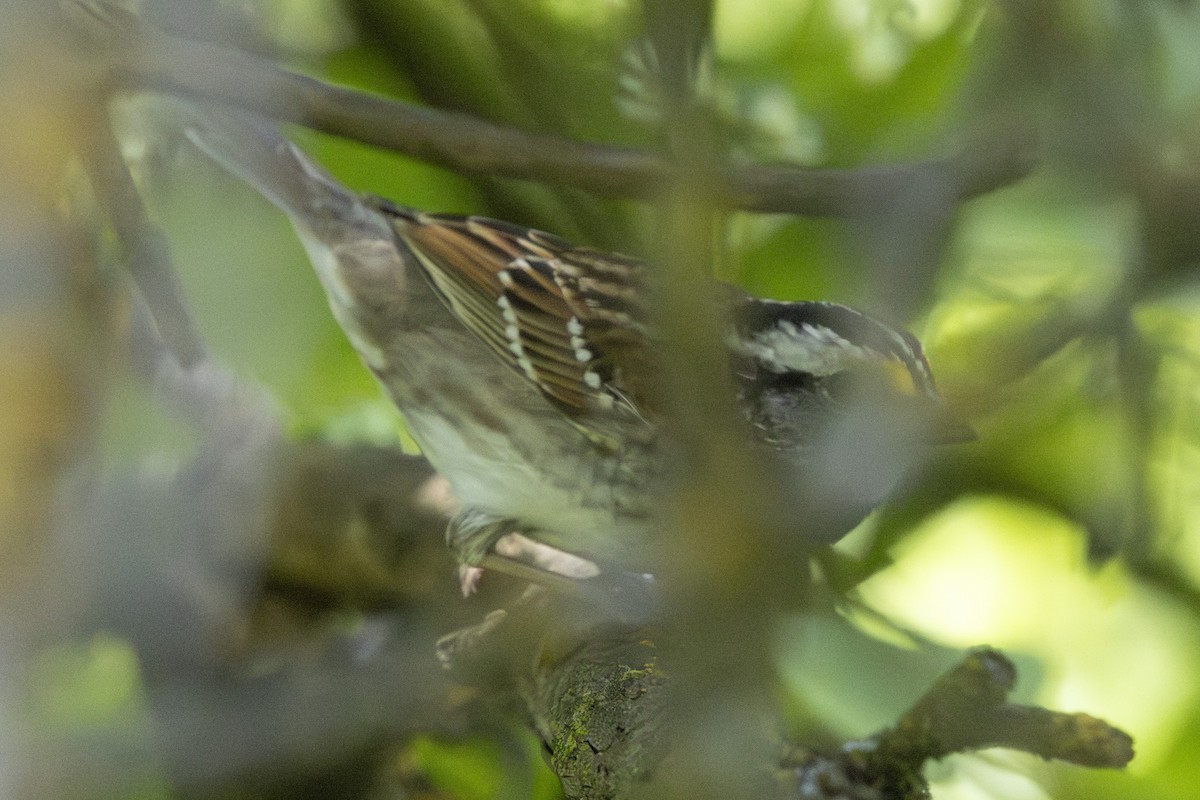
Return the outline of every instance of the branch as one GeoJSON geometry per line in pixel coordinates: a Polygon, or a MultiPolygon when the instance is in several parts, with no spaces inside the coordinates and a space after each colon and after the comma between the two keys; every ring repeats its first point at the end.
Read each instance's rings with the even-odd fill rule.
{"type": "Polygon", "coordinates": [[[1016,683],[1016,667],[998,651],[983,648],[973,651],[965,660],[945,675],[903,716],[897,726],[876,736],[881,754],[904,758],[912,763],[990,747],[1005,747],[1084,766],[1114,768],[1124,767],[1133,757],[1132,740],[1127,734],[1089,715],[1054,712],[1043,708],[1011,704],[1004,700],[1016,683]]]}
{"type": "Polygon", "coordinates": [[[646,780],[668,748],[670,733],[666,711],[668,681],[657,665],[654,647],[648,641],[600,632],[569,659],[560,663],[550,662],[537,666],[524,694],[538,731],[549,750],[551,766],[562,781],[565,795],[570,798],[628,798],[633,787],[646,780]]]}
{"type": "MultiPolygon", "coordinates": [[[[636,795],[691,737],[675,727],[670,698],[680,688],[677,676],[659,664],[659,652],[645,627],[621,629],[581,622],[588,612],[557,605],[542,593],[495,615],[483,624],[455,635],[452,649],[442,646],[458,679],[495,686],[502,669],[518,688],[569,798],[605,800],[636,795]]],[[[780,764],[772,764],[777,751],[762,751],[759,769],[750,764],[748,772],[766,774],[773,766],[786,791],[806,800],[853,798],[904,800],[929,797],[922,771],[926,761],[998,746],[1088,767],[1121,768],[1133,758],[1132,740],[1126,733],[1086,714],[1071,714],[1005,702],[1016,680],[1015,666],[1001,653],[987,648],[974,651],[933,685],[895,725],[868,738],[847,742],[834,752],[815,752],[799,747],[780,764]]]]}
{"type": "Polygon", "coordinates": [[[1067,714],[1036,707],[1013,705],[1004,701],[1016,680],[1015,666],[999,652],[986,648],[973,651],[957,666],[941,677],[895,726],[868,739],[849,742],[833,755],[806,755],[793,763],[793,776],[802,798],[813,800],[836,797],[886,798],[890,800],[915,800],[928,797],[928,788],[921,773],[924,762],[958,752],[967,752],[992,747],[1003,747],[1090,767],[1121,768],[1133,758],[1132,740],[1126,733],[1086,714],[1067,714]]]}
{"type": "Polygon", "coordinates": [[[194,367],[206,359],[207,348],[184,299],[183,287],[173,266],[167,239],[162,230],[151,221],[107,119],[102,119],[91,132],[91,146],[85,154],[85,162],[97,202],[108,214],[124,257],[126,267],[145,300],[158,332],[167,348],[179,365],[186,368],[194,367]]]}
{"type": "MultiPolygon", "coordinates": [[[[669,161],[645,150],[579,142],[498,125],[470,115],[437,110],[329,84],[280,69],[269,62],[234,49],[172,35],[143,24],[136,16],[107,5],[80,2],[72,7],[89,15],[88,31],[117,54],[111,76],[116,84],[135,89],[148,89],[228,103],[284,121],[394,151],[453,170],[574,186],[605,196],[656,198],[675,172],[669,161]]],[[[1006,133],[970,143],[957,155],[926,161],[851,169],[817,169],[748,165],[727,168],[719,175],[725,202],[732,207],[760,213],[780,212],[816,216],[852,216],[873,199],[903,196],[913,187],[931,182],[950,187],[950,194],[960,200],[988,192],[1023,178],[1034,167],[1025,135],[1006,133]]]]}

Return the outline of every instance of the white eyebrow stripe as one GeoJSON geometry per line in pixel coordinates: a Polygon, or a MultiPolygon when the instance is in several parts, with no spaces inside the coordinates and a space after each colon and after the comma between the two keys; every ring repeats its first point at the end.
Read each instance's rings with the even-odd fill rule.
{"type": "Polygon", "coordinates": [[[755,333],[747,340],[730,335],[729,344],[734,351],[756,359],[771,371],[779,373],[794,371],[820,376],[828,376],[845,370],[859,363],[879,360],[884,357],[870,349],[855,345],[831,329],[824,326],[804,323],[799,328],[789,320],[779,320],[774,326],[755,333]]]}

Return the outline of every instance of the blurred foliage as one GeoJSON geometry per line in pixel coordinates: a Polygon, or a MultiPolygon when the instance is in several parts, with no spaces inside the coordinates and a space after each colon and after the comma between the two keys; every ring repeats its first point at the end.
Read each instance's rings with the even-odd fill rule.
{"type": "MultiPolygon", "coordinates": [[[[1200,297],[1196,210],[1200,205],[1200,6],[1185,0],[1080,0],[1052,5],[1026,0],[725,0],[717,5],[713,69],[701,82],[735,160],[849,166],[944,155],[982,130],[1020,124],[1036,130],[1041,162],[1035,177],[957,208],[929,294],[909,327],[922,336],[945,396],[979,429],[980,442],[942,452],[899,498],[842,544],[826,576],[850,595],[826,614],[788,620],[779,631],[780,668],[798,727],[859,736],[892,718],[964,647],[986,643],[1005,648],[1021,662],[1024,698],[1052,707],[1100,714],[1135,735],[1139,755],[1127,773],[1101,773],[1002,754],[949,759],[934,774],[936,798],[1192,798],[1200,749],[1200,297]]],[[[635,146],[654,145],[653,96],[641,54],[639,4],[622,0],[143,0],[146,17],[229,39],[326,79],[536,130],[635,146]]],[[[177,135],[145,122],[140,99],[116,114],[153,215],[166,227],[196,317],[219,361],[272,390],[294,431],[341,440],[399,441],[403,428],[333,322],[293,234],[267,203],[193,154],[177,135]]],[[[93,395],[66,390],[91,361],[93,319],[81,320],[71,293],[9,266],[28,262],[27,217],[14,212],[3,223],[4,490],[0,496],[6,588],[12,560],[38,547],[9,534],[46,524],[45,476],[61,470],[69,438],[92,443],[109,471],[165,470],[196,447],[134,380],[117,369],[95,440],[79,431],[87,415],[66,400],[93,395]],[[70,317],[75,335],[44,337],[40,314],[70,317]]],[[[299,131],[298,139],[349,185],[427,209],[482,213],[531,224],[602,247],[640,253],[653,209],[555,187],[458,174],[299,131]]],[[[36,689],[20,705],[38,737],[108,735],[122,740],[123,773],[69,786],[74,797],[173,797],[146,742],[153,737],[128,649],[107,634],[43,649],[30,666],[36,689]]],[[[880,232],[855,222],[732,214],[720,274],[764,296],[832,299],[870,307],[908,276],[875,268],[868,255],[902,243],[869,240],[880,232]]],[[[31,66],[9,53],[0,90],[3,190],[25,196],[62,190],[64,132],[87,127],[69,114],[57,67],[31,66]],[[37,141],[29,155],[11,149],[37,141]]],[[[553,782],[526,741],[509,747],[422,739],[392,759],[410,796],[432,797],[553,796],[553,782]]],[[[0,740],[0,768],[13,749],[0,740]]]]}

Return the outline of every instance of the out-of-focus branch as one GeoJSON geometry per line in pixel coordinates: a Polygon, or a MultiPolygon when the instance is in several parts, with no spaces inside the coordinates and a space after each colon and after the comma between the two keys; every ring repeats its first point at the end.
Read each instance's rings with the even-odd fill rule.
{"type": "Polygon", "coordinates": [[[693,800],[759,796],[770,790],[771,775],[764,754],[770,746],[770,720],[775,713],[771,697],[771,623],[789,590],[776,581],[781,572],[771,566],[782,563],[770,519],[773,501],[761,465],[750,456],[735,420],[734,392],[721,335],[727,324],[726,311],[710,281],[722,219],[725,186],[730,174],[724,143],[706,105],[696,97],[695,78],[711,51],[710,0],[647,0],[644,12],[650,41],[660,63],[663,150],[673,166],[663,186],[656,230],[654,323],[666,352],[656,387],[669,411],[664,422],[673,445],[671,491],[665,496],[662,571],[665,598],[663,663],[672,676],[666,723],[672,749],[671,758],[656,774],[653,796],[693,800]]]}
{"type": "MultiPolygon", "coordinates": [[[[174,789],[195,795],[242,794],[231,787],[313,783],[348,764],[359,766],[358,779],[366,783],[397,742],[415,733],[460,735],[476,722],[461,690],[455,692],[433,655],[440,626],[463,624],[475,612],[457,596],[452,560],[442,541],[449,505],[425,459],[390,449],[285,440],[273,400],[261,387],[239,381],[211,361],[184,370],[166,348],[143,303],[134,305],[128,350],[165,414],[197,431],[197,451],[174,471],[143,471],[80,484],[65,501],[55,580],[44,587],[39,603],[80,631],[114,631],[135,651],[157,738],[137,753],[117,737],[62,738],[48,745],[37,762],[58,764],[40,771],[65,787],[63,797],[80,794],[99,753],[110,760],[115,785],[129,777],[115,765],[157,763],[165,768],[174,789]],[[376,612],[354,629],[331,623],[345,608],[376,612]]],[[[278,797],[300,796],[280,788],[278,797]]]]}
{"type": "MultiPolygon", "coordinates": [[[[394,151],[460,171],[549,182],[582,188],[607,196],[655,198],[670,181],[674,169],[657,154],[630,148],[583,143],[494,124],[470,115],[440,111],[329,84],[283,70],[266,61],[230,48],[170,35],[141,23],[135,16],[102,4],[82,3],[93,20],[98,14],[108,25],[87,27],[112,47],[111,73],[117,83],[131,89],[152,89],[224,102],[279,119],[394,151]]],[[[1033,166],[1027,137],[1008,134],[967,144],[959,154],[928,161],[851,169],[808,169],[752,165],[729,168],[717,176],[725,204],[748,211],[853,216],[870,197],[903,197],[910,187],[936,181],[957,198],[969,198],[1023,178],[1033,166]]]]}
{"type": "Polygon", "coordinates": [[[207,349],[184,299],[183,287],[173,266],[166,235],[151,221],[107,119],[99,119],[91,135],[91,147],[85,155],[85,160],[97,200],[108,215],[122,250],[126,267],[146,302],[162,340],[179,364],[188,369],[205,360],[207,349]]]}

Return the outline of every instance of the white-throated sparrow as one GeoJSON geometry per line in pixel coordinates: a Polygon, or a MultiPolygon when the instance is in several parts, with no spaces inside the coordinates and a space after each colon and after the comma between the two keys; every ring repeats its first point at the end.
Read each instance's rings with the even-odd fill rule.
{"type": "MultiPolygon", "coordinates": [[[[463,564],[479,563],[502,535],[519,530],[538,542],[604,564],[638,566],[654,524],[655,486],[663,450],[648,389],[657,355],[643,302],[643,264],[634,258],[573,246],[551,234],[486,218],[424,213],[349,191],[267,124],[217,112],[188,132],[202,148],[285,210],[297,228],[343,330],[398,406],[426,456],[450,482],[463,507],[447,535],[463,564]]],[[[784,482],[803,486],[801,503],[828,492],[846,492],[837,534],[847,531],[899,479],[905,459],[881,454],[904,418],[913,436],[928,434],[942,407],[918,340],[849,308],[831,303],[766,301],[729,290],[733,327],[727,334],[738,404],[751,444],[767,456],[784,482]],[[869,428],[870,436],[842,434],[869,428]],[[831,471],[813,481],[813,470],[831,471]]],[[[944,424],[932,439],[960,439],[964,427],[944,424]]]]}

